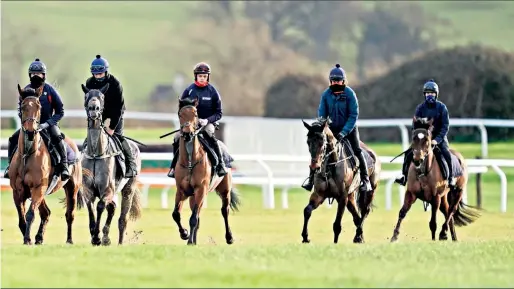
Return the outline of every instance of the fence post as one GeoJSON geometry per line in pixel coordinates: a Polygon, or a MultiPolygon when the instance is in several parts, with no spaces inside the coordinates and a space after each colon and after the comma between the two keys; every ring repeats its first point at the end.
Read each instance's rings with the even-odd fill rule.
{"type": "MultiPolygon", "coordinates": [[[[478,208],[482,208],[482,195],[481,180],[482,172],[481,174],[480,172],[476,174],[476,198],[477,206],[478,208]]],[[[479,156],[474,157],[477,159],[481,159],[481,157],[479,156]]]]}

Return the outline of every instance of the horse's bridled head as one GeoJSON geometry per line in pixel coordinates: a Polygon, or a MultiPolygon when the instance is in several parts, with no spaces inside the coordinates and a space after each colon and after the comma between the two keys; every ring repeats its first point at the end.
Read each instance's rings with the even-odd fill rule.
{"type": "Polygon", "coordinates": [[[310,169],[317,169],[321,167],[321,157],[325,148],[326,144],[326,135],[322,132],[311,131],[310,130],[308,134],[307,139],[307,143],[309,148],[309,152],[311,156],[310,169]]]}
{"type": "Polygon", "coordinates": [[[430,147],[431,139],[431,134],[429,130],[422,128],[420,128],[413,131],[412,138],[412,145],[411,145],[413,152],[413,162],[416,167],[419,167],[425,159],[430,147]]]}
{"type": "Polygon", "coordinates": [[[193,133],[198,125],[198,119],[197,110],[195,106],[183,106],[179,111],[178,115],[181,128],[181,133],[193,133]]]}
{"type": "Polygon", "coordinates": [[[90,99],[87,105],[87,109],[88,115],[91,119],[97,119],[101,118],[102,112],[102,104],[99,98],[95,97],[94,97],[90,99]]]}
{"type": "Polygon", "coordinates": [[[34,132],[38,129],[39,121],[41,114],[41,104],[38,97],[33,96],[28,96],[23,98],[21,105],[22,125],[24,132],[34,132]]]}

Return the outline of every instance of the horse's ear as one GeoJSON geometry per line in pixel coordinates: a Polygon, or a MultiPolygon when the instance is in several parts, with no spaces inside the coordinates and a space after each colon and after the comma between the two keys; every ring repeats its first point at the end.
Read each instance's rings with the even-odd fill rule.
{"type": "Polygon", "coordinates": [[[84,84],[81,84],[82,91],[86,94],[90,91],[89,90],[84,84]]]}
{"type": "Polygon", "coordinates": [[[106,84],[106,85],[101,88],[100,87],[100,91],[102,94],[106,94],[104,93],[108,90],[109,86],[109,83],[106,84]]]}
{"type": "Polygon", "coordinates": [[[20,85],[18,84],[17,83],[17,87],[19,94],[19,96],[22,97],[23,93],[23,92],[20,85]]]}
{"type": "Polygon", "coordinates": [[[310,131],[312,127],[302,119],[303,125],[304,123],[305,128],[310,131]]]}

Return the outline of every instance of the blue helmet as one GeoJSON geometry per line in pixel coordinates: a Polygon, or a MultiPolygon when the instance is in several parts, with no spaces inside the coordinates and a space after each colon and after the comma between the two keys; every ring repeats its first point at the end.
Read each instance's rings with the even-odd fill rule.
{"type": "Polygon", "coordinates": [[[345,71],[341,68],[340,64],[336,64],[334,68],[330,71],[329,78],[330,81],[341,81],[346,80],[346,75],[345,71]]]}
{"type": "Polygon", "coordinates": [[[439,95],[439,88],[436,82],[432,79],[429,80],[429,81],[424,84],[423,89],[423,95],[427,92],[435,92],[436,94],[436,99],[439,95]]]}
{"type": "Polygon", "coordinates": [[[45,74],[47,73],[47,69],[45,64],[42,62],[41,62],[39,58],[36,58],[29,66],[28,70],[29,76],[33,73],[41,73],[45,74]]]}
{"type": "Polygon", "coordinates": [[[90,70],[92,74],[97,74],[104,73],[108,72],[109,65],[108,61],[104,58],[101,57],[101,55],[96,55],[96,57],[91,64],[90,70]]]}

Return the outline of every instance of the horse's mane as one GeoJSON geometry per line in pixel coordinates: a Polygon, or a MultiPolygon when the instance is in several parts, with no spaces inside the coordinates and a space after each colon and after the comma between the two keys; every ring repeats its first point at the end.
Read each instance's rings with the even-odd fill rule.
{"type": "Polygon", "coordinates": [[[330,129],[325,129],[325,124],[328,120],[320,118],[313,122],[311,126],[312,130],[309,130],[308,135],[306,136],[311,137],[317,134],[326,134],[328,142],[331,143],[336,139],[330,129]]]}
{"type": "Polygon", "coordinates": [[[37,94],[35,89],[28,87],[26,88],[25,88],[21,91],[21,95],[20,95],[22,100],[26,98],[27,97],[37,97],[37,94]]]}

